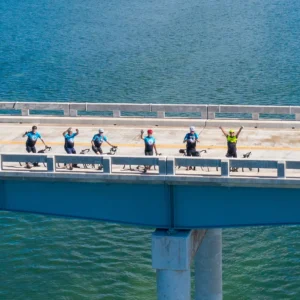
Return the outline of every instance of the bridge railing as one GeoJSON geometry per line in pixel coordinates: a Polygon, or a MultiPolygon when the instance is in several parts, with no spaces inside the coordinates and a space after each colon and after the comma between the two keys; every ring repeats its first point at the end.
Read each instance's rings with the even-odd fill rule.
{"type": "MultiPolygon", "coordinates": [[[[13,167],[14,173],[22,171],[14,166],[9,166],[6,164],[11,162],[18,163],[23,163],[27,162],[34,163],[43,163],[47,167],[42,172],[60,172],[62,171],[58,164],[69,164],[96,165],[103,165],[103,171],[95,171],[99,174],[110,174],[120,172],[120,169],[113,171],[112,166],[129,165],[141,165],[158,166],[158,171],[155,175],[172,176],[188,176],[192,175],[180,173],[178,167],[186,167],[190,166],[214,168],[219,172],[219,175],[214,172],[210,176],[220,176],[225,177],[236,176],[237,173],[231,172],[234,169],[261,169],[270,169],[277,170],[276,178],[286,178],[286,170],[300,170],[300,161],[288,160],[269,160],[259,159],[255,160],[247,159],[233,159],[211,158],[172,157],[122,156],[107,156],[85,155],[69,155],[25,154],[21,154],[0,154],[0,158],[1,162],[0,166],[2,171],[11,171],[13,167]]],[[[210,172],[203,174],[192,174],[196,176],[210,175],[210,172]]],[[[31,169],[30,172],[40,172],[40,169],[31,169]]],[[[84,172],[90,172],[84,169],[80,169],[84,172]]],[[[256,178],[258,173],[253,173],[256,178]]],[[[251,176],[248,172],[246,176],[251,176]]]]}
{"type": "Polygon", "coordinates": [[[125,113],[131,113],[131,117],[141,117],[141,113],[148,114],[150,113],[158,118],[170,118],[166,115],[176,114],[176,116],[181,117],[192,115],[196,118],[206,119],[220,119],[220,115],[224,118],[228,117],[233,118],[258,120],[264,114],[264,119],[273,118],[272,116],[276,115],[278,119],[294,118],[300,121],[300,106],[286,106],[240,105],[182,104],[145,104],[123,103],[87,103],[89,102],[79,103],[51,102],[0,102],[0,114],[10,115],[14,115],[18,114],[23,116],[36,115],[43,115],[48,114],[58,116],[75,117],[82,113],[87,113],[100,112],[104,113],[108,112],[115,118],[123,117],[125,113]]]}

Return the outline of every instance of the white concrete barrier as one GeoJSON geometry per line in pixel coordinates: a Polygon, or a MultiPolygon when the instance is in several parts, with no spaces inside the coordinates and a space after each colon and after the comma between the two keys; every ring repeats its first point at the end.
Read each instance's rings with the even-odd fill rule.
{"type": "MultiPolygon", "coordinates": [[[[286,170],[300,170],[300,161],[282,160],[270,160],[258,159],[254,160],[248,159],[234,159],[212,158],[169,157],[153,156],[120,156],[114,155],[110,156],[90,155],[67,155],[27,154],[14,153],[10,154],[0,154],[0,173],[5,172],[10,168],[3,168],[3,164],[8,162],[23,163],[27,162],[36,163],[43,163],[48,169],[44,171],[58,173],[62,171],[57,168],[58,164],[81,164],[87,168],[97,165],[103,165],[104,173],[98,172],[96,174],[113,174],[112,165],[141,165],[158,166],[158,174],[151,175],[170,176],[176,177],[185,175],[176,173],[176,167],[181,166],[212,167],[220,168],[221,173],[218,175],[214,173],[210,176],[209,172],[205,173],[205,177],[214,177],[218,176],[225,177],[236,177],[235,169],[250,169],[254,168],[261,169],[272,169],[277,170],[277,178],[286,178],[286,170]]],[[[18,173],[22,174],[22,169],[19,170],[14,167],[14,173],[18,173]]],[[[40,172],[39,169],[32,168],[29,172],[40,172]]],[[[255,171],[252,177],[259,177],[255,171]]],[[[266,177],[266,173],[260,177],[266,177]]],[[[188,174],[187,181],[190,178],[188,174]]],[[[251,175],[246,176],[251,177],[251,175]]]]}
{"type": "MultiPolygon", "coordinates": [[[[45,111],[63,112],[63,116],[68,117],[75,117],[79,116],[79,112],[110,112],[114,118],[119,118],[123,116],[121,112],[128,112],[133,114],[132,117],[141,117],[141,113],[156,113],[157,118],[175,119],[165,115],[169,113],[174,113],[180,118],[184,117],[185,114],[192,113],[197,115],[193,118],[205,120],[221,119],[215,114],[233,114],[238,119],[245,119],[244,114],[252,114],[252,120],[258,120],[261,114],[272,115],[295,116],[295,120],[300,120],[300,106],[278,106],[256,105],[223,105],[189,104],[165,104],[111,103],[96,103],[80,102],[76,103],[54,102],[7,102],[0,102],[0,110],[6,110],[8,115],[11,110],[20,111],[22,116],[30,116],[32,110],[45,111]]],[[[147,114],[143,117],[147,118],[147,114]]],[[[54,113],[57,117],[59,115],[54,113]]]]}

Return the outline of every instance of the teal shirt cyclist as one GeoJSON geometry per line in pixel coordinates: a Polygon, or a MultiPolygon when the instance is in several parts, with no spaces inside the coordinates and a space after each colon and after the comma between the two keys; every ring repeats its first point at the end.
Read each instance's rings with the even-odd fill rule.
{"type": "Polygon", "coordinates": [[[145,137],[143,137],[144,132],[142,129],[140,138],[144,141],[145,147],[145,148],[144,152],[146,156],[152,156],[153,154],[153,148],[155,151],[156,155],[158,154],[157,151],[155,142],[156,142],[155,138],[151,135],[153,135],[153,131],[153,130],[151,129],[147,130],[147,132],[148,135],[145,137]]]}
{"type": "Polygon", "coordinates": [[[91,141],[92,146],[92,150],[97,154],[103,154],[102,146],[103,142],[105,142],[112,147],[116,148],[117,147],[111,144],[110,143],[107,138],[104,134],[104,130],[103,129],[99,129],[99,133],[94,135],[91,141]]]}

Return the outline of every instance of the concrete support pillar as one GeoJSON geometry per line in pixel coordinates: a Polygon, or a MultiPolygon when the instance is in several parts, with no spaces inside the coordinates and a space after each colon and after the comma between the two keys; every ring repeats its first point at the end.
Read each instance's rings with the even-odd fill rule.
{"type": "Polygon", "coordinates": [[[174,158],[168,157],[167,158],[166,165],[167,169],[166,171],[167,175],[175,175],[175,162],[174,158]]]}
{"type": "Polygon", "coordinates": [[[259,120],[259,113],[252,113],[252,119],[255,120],[259,120]]]}
{"type": "Polygon", "coordinates": [[[215,112],[208,112],[208,114],[207,118],[210,119],[215,119],[215,112]]]}
{"type": "Polygon", "coordinates": [[[121,117],[121,111],[117,110],[113,110],[113,117],[116,118],[121,117]]]}
{"type": "Polygon", "coordinates": [[[228,177],[229,175],[229,160],[222,160],[221,163],[221,176],[224,177],[228,177]]]}
{"type": "Polygon", "coordinates": [[[280,178],[285,178],[286,176],[286,165],[285,161],[278,161],[277,170],[277,177],[280,178]]]}
{"type": "Polygon", "coordinates": [[[30,112],[29,114],[29,109],[25,108],[23,109],[21,109],[21,115],[24,116],[29,116],[30,112]]]}
{"type": "Polygon", "coordinates": [[[201,111],[201,118],[203,119],[207,119],[208,117],[207,110],[203,111],[205,110],[201,111]]]}
{"type": "Polygon", "coordinates": [[[222,229],[208,229],[206,234],[196,254],[195,259],[195,300],[222,300],[222,229]]]}
{"type": "Polygon", "coordinates": [[[70,109],[69,113],[70,117],[77,117],[78,115],[78,110],[76,109],[70,109]]]}
{"type": "Polygon", "coordinates": [[[169,270],[157,270],[156,274],[157,284],[157,300],[190,300],[191,290],[191,274],[190,270],[183,271],[169,270]]]}
{"type": "Polygon", "coordinates": [[[55,157],[53,156],[47,156],[47,171],[50,172],[55,172],[56,170],[55,161],[55,157]]]}
{"type": "Polygon", "coordinates": [[[107,156],[104,156],[103,159],[103,173],[110,174],[111,172],[111,157],[107,156]]]}
{"type": "Polygon", "coordinates": [[[166,157],[159,157],[158,159],[159,171],[159,175],[166,175],[166,157]]]}
{"type": "Polygon", "coordinates": [[[64,116],[69,116],[70,115],[70,111],[69,107],[65,108],[64,109],[64,116]]]}
{"type": "Polygon", "coordinates": [[[156,269],[157,275],[157,300],[190,300],[191,294],[191,283],[190,266],[195,254],[205,235],[205,230],[180,230],[178,231],[174,230],[170,231],[166,230],[156,230],[152,235],[152,267],[156,269]]]}
{"type": "Polygon", "coordinates": [[[165,112],[163,111],[157,111],[157,118],[165,118],[165,112]]]}

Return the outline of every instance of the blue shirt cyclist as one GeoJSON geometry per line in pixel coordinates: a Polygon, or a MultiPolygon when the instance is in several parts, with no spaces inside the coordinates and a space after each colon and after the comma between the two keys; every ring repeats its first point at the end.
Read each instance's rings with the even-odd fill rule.
{"type": "Polygon", "coordinates": [[[103,129],[99,129],[99,133],[95,134],[93,137],[91,142],[92,146],[92,150],[97,154],[103,154],[103,151],[101,147],[103,143],[104,142],[105,142],[112,147],[116,148],[116,146],[111,145],[107,138],[104,134],[104,130],[103,129]]]}
{"type": "Polygon", "coordinates": [[[63,132],[63,137],[64,135],[65,141],[64,148],[67,154],[76,154],[76,151],[74,147],[75,143],[74,138],[79,134],[79,130],[77,128],[75,133],[73,133],[72,128],[68,128],[67,130],[63,132]]]}
{"type": "Polygon", "coordinates": [[[198,141],[199,143],[199,136],[195,131],[195,127],[193,126],[190,127],[190,132],[186,134],[184,138],[183,143],[186,143],[186,146],[187,156],[193,156],[196,152],[196,145],[198,141]]]}
{"type": "Polygon", "coordinates": [[[23,137],[27,136],[26,145],[26,149],[29,154],[31,152],[36,153],[36,150],[35,145],[38,139],[40,139],[46,147],[47,147],[45,143],[40,134],[40,133],[37,132],[37,126],[33,126],[31,131],[29,132],[26,131],[23,135],[23,137]]]}
{"type": "MultiPolygon", "coordinates": [[[[46,148],[47,146],[41,136],[40,133],[37,132],[37,126],[32,126],[32,130],[28,132],[26,131],[23,135],[23,137],[27,136],[26,145],[26,151],[29,153],[36,153],[36,149],[35,145],[38,139],[40,139],[46,148]]],[[[30,163],[26,163],[26,167],[29,168],[31,168],[32,167],[28,164],[30,163]]],[[[39,165],[36,163],[34,163],[34,165],[39,165]]]]}
{"type": "Polygon", "coordinates": [[[148,135],[145,137],[143,137],[144,132],[142,129],[141,134],[141,136],[140,136],[143,141],[144,139],[145,148],[144,152],[146,156],[152,156],[153,154],[153,148],[155,151],[156,155],[158,155],[155,142],[156,142],[154,137],[153,136],[153,131],[153,130],[151,129],[147,130],[147,132],[148,135]]]}

